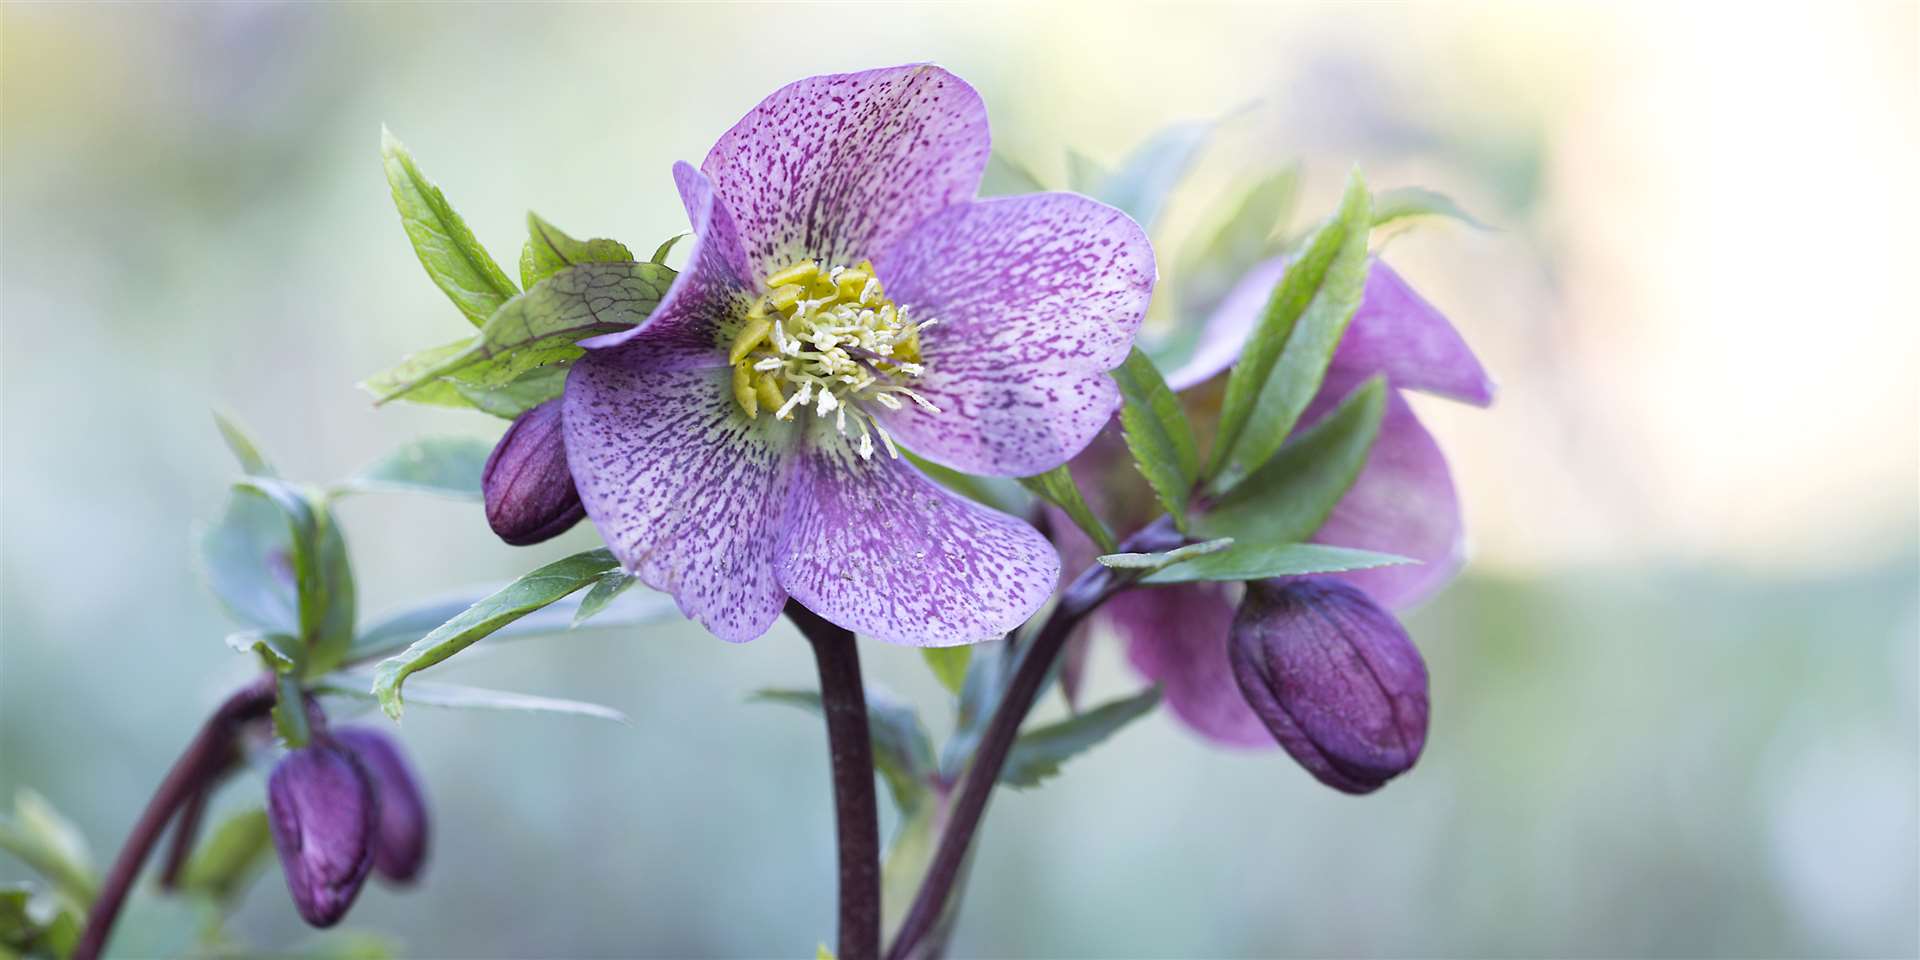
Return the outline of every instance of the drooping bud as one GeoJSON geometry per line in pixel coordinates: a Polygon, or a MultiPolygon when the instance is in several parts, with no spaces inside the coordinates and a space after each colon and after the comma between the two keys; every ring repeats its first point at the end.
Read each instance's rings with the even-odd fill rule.
{"type": "Polygon", "coordinates": [[[1428,716],[1428,676],[1422,659],[1399,623],[1355,586],[1325,578],[1288,578],[1249,583],[1230,633],[1230,660],[1243,696],[1282,747],[1322,783],[1355,795],[1371,792],[1414,765],[1424,745],[1428,716]]]}
{"type": "Polygon", "coordinates": [[[337,922],[354,902],[373,863],[374,839],[378,822],[377,800],[369,779],[359,762],[347,750],[321,739],[310,746],[289,752],[275,767],[268,784],[268,815],[271,832],[292,898],[301,916],[314,927],[327,927],[337,922]]]}
{"type": "Polygon", "coordinates": [[[585,512],[568,465],[563,432],[560,399],[556,397],[521,414],[501,438],[484,465],[482,479],[486,516],[493,531],[506,543],[517,546],[539,543],[564,533],[584,517],[585,512]]]}
{"type": "Polygon", "coordinates": [[[378,803],[378,825],[374,847],[374,870],[387,880],[404,884],[414,880],[425,862],[429,836],[429,820],[426,801],[410,766],[392,738],[380,731],[365,727],[344,727],[334,730],[334,740],[354,753],[372,783],[378,803]]]}

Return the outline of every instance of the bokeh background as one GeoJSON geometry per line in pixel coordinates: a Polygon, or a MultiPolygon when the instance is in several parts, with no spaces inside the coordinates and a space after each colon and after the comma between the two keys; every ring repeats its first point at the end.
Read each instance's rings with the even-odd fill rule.
{"type": "MultiPolygon", "coordinates": [[[[377,162],[380,124],[391,124],[503,263],[514,259],[529,207],[573,233],[648,247],[685,226],[668,177],[774,86],[807,74],[930,58],[964,75],[987,95],[999,148],[1059,183],[1067,147],[1108,162],[1166,122],[1233,115],[1156,236],[1174,250],[1226,184],[1298,158],[1308,173],[1302,211],[1318,216],[1355,162],[1376,183],[1445,190],[1498,229],[1428,226],[1392,241],[1391,262],[1456,320],[1503,386],[1493,410],[1420,406],[1452,456],[1475,543],[1467,575],[1409,620],[1435,675],[1433,736],[1416,772],[1359,801],[1322,789],[1278,753],[1216,752],[1159,715],[1128,729],[1044,789],[994,801],[955,950],[959,956],[1911,956],[1920,950],[1916,886],[1920,420],[1915,172],[1920,170],[1920,8],[1914,4],[1265,6],[0,5],[0,428],[0,797],[30,784],[74,817],[106,860],[199,715],[247,670],[189,562],[189,524],[214,513],[233,470],[206,414],[233,410],[289,475],[331,479],[420,433],[498,433],[486,417],[368,404],[356,379],[466,328],[408,251],[377,162]]],[[[755,688],[812,684],[806,649],[786,628],[739,648],[676,626],[532,640],[447,666],[446,679],[604,701],[628,711],[632,724],[413,709],[402,730],[436,802],[438,852],[424,889],[368,892],[349,921],[427,957],[802,956],[831,934],[832,858],[824,741],[814,717],[742,701],[755,688]]],[[[368,613],[452,586],[508,577],[593,542],[588,529],[531,552],[499,546],[472,505],[388,495],[342,507],[368,613]]],[[[261,945],[312,945],[273,874],[248,895],[235,929],[261,945]]],[[[871,645],[868,673],[948,723],[916,653],[871,645]]],[[[1112,648],[1095,655],[1096,696],[1138,685],[1112,648]]],[[[257,779],[230,788],[228,805],[258,797],[257,779]]]]}

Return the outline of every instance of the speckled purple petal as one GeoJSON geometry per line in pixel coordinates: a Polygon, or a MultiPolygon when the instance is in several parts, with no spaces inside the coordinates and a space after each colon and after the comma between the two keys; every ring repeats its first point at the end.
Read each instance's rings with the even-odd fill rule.
{"type": "Polygon", "coordinates": [[[972,86],[937,66],[918,64],[846,74],[815,76],[787,85],[765,99],[719,139],[701,166],[738,225],[748,260],[761,276],[804,255],[847,265],[875,255],[928,215],[974,197],[989,155],[990,137],[985,105],[972,86]]]}
{"type": "Polygon", "coordinates": [[[785,463],[797,432],[768,415],[749,421],[732,400],[728,368],[677,369],[650,356],[644,340],[616,350],[592,352],[576,363],[566,385],[563,409],[569,464],[588,515],[621,563],[648,585],[674,595],[682,612],[726,641],[747,641],[761,635],[778,616],[786,598],[773,573],[774,546],[782,520],[785,463]]]}
{"type": "Polygon", "coordinates": [[[1234,676],[1228,654],[1228,635],[1235,616],[1235,585],[1198,583],[1174,586],[1136,589],[1115,596],[1103,609],[1104,618],[1126,643],[1129,660],[1143,675],[1163,685],[1163,700],[1177,718],[1207,739],[1230,747],[1265,748],[1276,746],[1271,734],[1247,703],[1234,676]]]}
{"type": "MultiPolygon", "coordinates": [[[[1389,552],[1422,562],[1337,574],[1368,593],[1376,603],[1398,610],[1431,596],[1457,572],[1464,559],[1464,525],[1444,454],[1398,390],[1388,392],[1388,403],[1376,441],[1358,478],[1313,538],[1321,543],[1389,552]]],[[[1303,416],[1302,424],[1310,424],[1331,411],[1362,378],[1346,372],[1332,371],[1303,416]]]]}
{"type": "Polygon", "coordinates": [[[862,461],[824,421],[818,421],[797,457],[775,565],[780,586],[811,610],[841,626],[896,644],[943,647],[992,639],[1024,623],[1049,598],[1059,573],[1059,560],[1050,544],[1028,524],[948,492],[905,462],[881,453],[862,461]]]}
{"type": "MultiPolygon", "coordinates": [[[[1361,304],[1332,358],[1330,370],[1365,376],[1383,372],[1394,387],[1428,392],[1484,407],[1491,402],[1494,384],[1457,331],[1436,308],[1419,296],[1387,263],[1373,259],[1361,304]]],[[[1273,287],[1285,273],[1286,260],[1278,258],[1262,263],[1247,274],[1207,319],[1200,344],[1191,358],[1166,378],[1177,391],[1199,384],[1230,366],[1238,357],[1244,341],[1258,324],[1273,287]]]]}
{"type": "Polygon", "coordinates": [[[647,320],[635,328],[580,340],[582,347],[606,349],[637,341],[647,343],[647,351],[668,365],[679,368],[727,364],[725,345],[751,301],[751,276],[733,219],[705,175],[685,162],[675,164],[673,173],[693,231],[687,264],[647,320]]]}
{"type": "Polygon", "coordinates": [[[912,384],[940,410],[934,414],[915,406],[883,414],[885,424],[915,452],[953,468],[977,474],[1025,476],[1050,470],[1077,454],[1110,419],[1119,404],[1118,390],[1106,373],[1124,361],[1145,312],[1156,279],[1152,249],[1140,227],[1118,210],[1077,195],[1051,192],[953,206],[929,219],[874,261],[889,295],[919,317],[937,321],[920,335],[927,374],[912,384]]]}

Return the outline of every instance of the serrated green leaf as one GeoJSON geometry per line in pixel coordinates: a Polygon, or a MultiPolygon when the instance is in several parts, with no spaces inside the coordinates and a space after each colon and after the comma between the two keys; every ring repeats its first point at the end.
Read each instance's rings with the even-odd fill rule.
{"type": "Polygon", "coordinates": [[[1229,537],[1216,539],[1185,545],[1162,552],[1146,553],[1122,553],[1102,555],[1096,558],[1100,564],[1111,569],[1149,573],[1193,558],[1223,551],[1232,546],[1235,541],[1229,537]]]}
{"type": "Polygon", "coordinates": [[[1352,176],[1338,212],[1314,232],[1276,286],[1258,326],[1248,340],[1229,378],[1207,475],[1215,480],[1214,490],[1225,491],[1263,465],[1281,445],[1321,383],[1332,354],[1360,302],[1368,269],[1367,243],[1371,221],[1370,196],[1357,170],[1352,176]]]}
{"type": "Polygon", "coordinates": [[[66,902],[81,909],[90,903],[97,888],[90,850],[83,834],[43,796],[28,787],[16,789],[12,813],[0,816],[0,847],[47,880],[66,902]]]}
{"type": "Polygon", "coordinates": [[[1386,408],[1386,384],[1377,376],[1353,390],[1334,411],[1284,445],[1273,458],[1194,520],[1194,530],[1205,536],[1233,536],[1248,543],[1271,544],[1305,541],[1317,531],[1363,470],[1386,408]]]}
{"type": "MultiPolygon", "coordinates": [[[[870,686],[865,689],[874,764],[903,816],[911,816],[927,798],[929,777],[934,769],[931,740],[915,709],[877,687],[870,686]]],[[[808,690],[764,689],[751,694],[748,702],[783,703],[818,714],[822,711],[819,692],[808,690]]]]}
{"type": "Polygon", "coordinates": [[[298,638],[282,633],[254,630],[231,633],[225,638],[228,646],[238,652],[256,655],[275,673],[287,673],[298,669],[301,653],[298,638]]]}
{"type": "Polygon", "coordinates": [[[921,647],[920,651],[924,660],[942,686],[957,697],[962,692],[971,658],[972,645],[945,647],[921,647]]]}
{"type": "MultiPolygon", "coordinates": [[[[493,631],[487,640],[496,641],[559,634],[573,629],[594,630],[651,624],[679,619],[678,609],[670,595],[649,590],[629,590],[608,602],[590,622],[578,622],[579,603],[568,598],[536,610],[493,631]]],[[[393,654],[412,645],[454,617],[502,589],[501,585],[490,588],[470,590],[430,600],[384,617],[367,627],[357,638],[345,662],[359,663],[393,654]]]]}
{"type": "Polygon", "coordinates": [[[570,624],[576,628],[599,613],[618,596],[637,582],[637,578],[617,568],[603,575],[595,581],[592,587],[582,598],[570,624]]]}
{"type": "Polygon", "coordinates": [[[259,451],[256,445],[246,433],[234,420],[215,410],[213,417],[224,442],[238,462],[244,473],[249,475],[276,476],[275,470],[259,451]]]}
{"type": "Polygon", "coordinates": [[[1249,581],[1281,576],[1342,572],[1416,562],[1407,558],[1384,553],[1310,543],[1274,544],[1256,544],[1242,541],[1220,551],[1192,558],[1144,577],[1140,582],[1149,585],[1209,581],[1249,581]]]}
{"type": "Polygon", "coordinates": [[[1125,400],[1121,415],[1124,436],[1136,466],[1179,529],[1186,530],[1186,512],[1199,472],[1198,454],[1192,429],[1179,402],[1151,360],[1136,347],[1121,366],[1110,372],[1125,400]]]}
{"type": "MultiPolygon", "coordinates": [[[[444,708],[557,714],[593,718],[625,723],[629,720],[622,711],[596,703],[430,681],[414,681],[406,687],[406,704],[444,708]]],[[[368,689],[369,675],[334,674],[314,684],[315,693],[343,696],[378,704],[380,698],[368,689]]]]}
{"type": "Polygon", "coordinates": [[[397,210],[417,256],[430,277],[475,326],[480,326],[518,291],[445,198],[441,190],[421,173],[409,152],[384,126],[382,130],[383,164],[397,210]]]}
{"type": "Polygon", "coordinates": [[[379,663],[372,689],[385,713],[397,720],[402,712],[401,688],[408,676],[443,661],[509,623],[578,591],[619,564],[608,550],[598,549],[570,556],[538,568],[459,613],[396,656],[379,663]]]}
{"type": "Polygon", "coordinates": [[[584,352],[574,342],[594,335],[625,330],[645,320],[672,283],[674,272],[658,263],[584,263],[560,269],[501,306],[463,349],[425,364],[410,356],[400,367],[368,378],[362,385],[374,394],[376,404],[388,402],[452,376],[467,384],[489,389],[503,388],[536,368],[567,364],[584,352]]]}
{"type": "MultiPolygon", "coordinates": [[[[510,420],[539,405],[562,395],[570,366],[556,365],[530,370],[503,386],[490,388],[467,383],[454,379],[441,382],[449,385],[474,408],[497,417],[510,420]]],[[[402,400],[411,400],[414,394],[407,394],[402,400]]]]}
{"type": "Polygon", "coordinates": [[[1070,473],[1068,466],[1064,464],[1048,472],[1029,477],[1019,478],[1019,482],[1030,491],[1063,510],[1104,553],[1113,553],[1117,545],[1113,535],[1085,501],[1070,473]]]}
{"type": "Polygon", "coordinates": [[[1025,165],[998,151],[990,154],[979,191],[979,196],[988,197],[1018,195],[1045,192],[1046,188],[1041,182],[1025,165]]]}
{"type": "Polygon", "coordinates": [[[530,211],[528,217],[529,238],[523,248],[520,260],[521,284],[528,289],[561,269],[575,264],[597,262],[630,262],[636,259],[628,248],[617,241],[605,239],[576,240],[530,211]]]}
{"type": "Polygon", "coordinates": [[[1373,201],[1373,227],[1378,228],[1403,220],[1427,216],[1438,216],[1452,219],[1481,230],[1492,229],[1467,212],[1448,196],[1435,191],[1419,187],[1402,187],[1377,193],[1373,201]]]}
{"type": "Polygon", "coordinates": [[[1056,723],[1043,726],[1021,734],[1010,751],[1000,776],[1000,782],[1018,788],[1034,787],[1059,772],[1061,764],[1106,739],[1132,721],[1151,712],[1160,700],[1160,688],[1154,687],[1133,696],[1111,702],[1056,723]]]}
{"type": "Polygon", "coordinates": [[[417,492],[468,500],[482,499],[481,474],[494,443],[475,437],[426,437],[411,441],[375,461],[330,489],[333,495],[370,492],[417,492]]]}
{"type": "Polygon", "coordinates": [[[230,901],[242,893],[268,861],[272,845],[266,810],[252,807],[225,818],[196,849],[181,874],[181,888],[201,893],[220,901],[230,901]]]}
{"type": "Polygon", "coordinates": [[[477,406],[460,388],[458,382],[448,379],[435,379],[431,373],[471,349],[472,337],[407,354],[395,366],[368,376],[357,385],[374,398],[390,397],[417,404],[465,409],[477,406]]]}

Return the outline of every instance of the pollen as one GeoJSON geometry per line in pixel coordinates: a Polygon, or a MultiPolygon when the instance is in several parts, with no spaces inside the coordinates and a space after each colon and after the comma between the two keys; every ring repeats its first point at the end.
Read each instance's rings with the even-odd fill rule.
{"type": "Polygon", "coordinates": [[[818,260],[801,260],[768,275],[765,292],[753,303],[728,350],[734,399],[743,413],[754,419],[763,411],[783,421],[811,415],[831,423],[865,460],[876,451],[875,436],[889,456],[899,457],[895,442],[869,410],[869,404],[896,411],[911,403],[933,413],[939,410],[910,384],[925,374],[918,333],[936,321],[919,319],[889,299],[871,263],[830,267],[818,260]]]}

